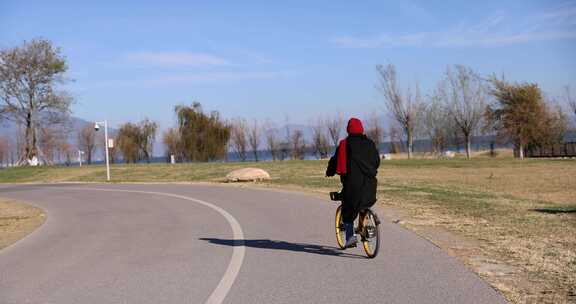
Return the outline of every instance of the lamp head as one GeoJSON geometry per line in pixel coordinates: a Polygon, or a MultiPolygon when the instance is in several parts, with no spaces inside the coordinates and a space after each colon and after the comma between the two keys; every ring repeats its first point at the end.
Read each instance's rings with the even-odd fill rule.
{"type": "Polygon", "coordinates": [[[99,131],[100,127],[98,123],[95,123],[94,127],[95,131],[99,131]]]}

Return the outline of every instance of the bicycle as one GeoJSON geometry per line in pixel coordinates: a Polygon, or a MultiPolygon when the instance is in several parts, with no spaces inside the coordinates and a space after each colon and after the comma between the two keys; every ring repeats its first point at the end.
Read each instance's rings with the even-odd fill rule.
{"type": "MultiPolygon", "coordinates": [[[[364,250],[369,259],[376,257],[379,251],[380,243],[380,233],[379,229],[380,221],[376,213],[369,208],[367,208],[360,211],[357,222],[358,224],[354,229],[356,233],[360,235],[364,250]]],[[[340,204],[336,211],[335,217],[336,239],[340,249],[345,249],[345,227],[342,218],[342,205],[340,204]]],[[[342,202],[342,194],[339,192],[331,192],[330,197],[332,201],[342,202]]]]}

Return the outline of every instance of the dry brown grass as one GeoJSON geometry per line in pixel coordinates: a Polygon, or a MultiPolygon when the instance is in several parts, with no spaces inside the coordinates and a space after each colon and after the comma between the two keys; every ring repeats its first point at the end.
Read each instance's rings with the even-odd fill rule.
{"type": "Polygon", "coordinates": [[[468,265],[500,291],[513,303],[569,303],[576,302],[576,161],[550,161],[509,162],[505,165],[487,166],[483,163],[473,167],[447,167],[439,168],[435,166],[407,167],[392,166],[380,173],[380,197],[386,206],[403,210],[407,227],[420,232],[468,265]],[[445,229],[475,242],[465,245],[446,244],[427,230],[439,228],[445,229]]]}
{"type": "Polygon", "coordinates": [[[12,244],[27,235],[41,225],[45,219],[45,213],[40,209],[20,202],[0,198],[0,249],[4,248],[12,244]]]}
{"type": "Polygon", "coordinates": [[[380,171],[381,184],[404,182],[412,184],[428,184],[440,186],[454,190],[471,190],[505,196],[512,196],[517,199],[541,201],[556,203],[576,203],[576,167],[572,162],[562,161],[510,161],[506,164],[501,166],[490,166],[488,159],[480,166],[456,166],[450,167],[424,166],[396,166],[386,167],[380,171]]]}

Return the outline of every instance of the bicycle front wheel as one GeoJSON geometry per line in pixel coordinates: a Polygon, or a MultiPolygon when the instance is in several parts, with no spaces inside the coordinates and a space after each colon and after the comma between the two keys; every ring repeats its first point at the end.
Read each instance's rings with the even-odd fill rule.
{"type": "Polygon", "coordinates": [[[364,249],[368,257],[372,258],[376,257],[379,251],[380,243],[380,237],[379,226],[380,222],[376,214],[371,210],[366,210],[366,213],[363,218],[362,237],[362,241],[364,249]]]}
{"type": "Polygon", "coordinates": [[[335,224],[336,238],[338,245],[340,249],[345,249],[345,227],[342,220],[342,206],[338,206],[335,217],[335,224]]]}

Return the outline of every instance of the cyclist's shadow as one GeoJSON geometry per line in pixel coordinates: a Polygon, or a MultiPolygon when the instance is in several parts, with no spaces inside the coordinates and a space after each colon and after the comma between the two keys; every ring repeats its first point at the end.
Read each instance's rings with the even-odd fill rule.
{"type": "Polygon", "coordinates": [[[344,257],[349,258],[364,258],[364,256],[347,253],[335,247],[298,243],[265,239],[253,239],[237,240],[229,239],[207,238],[201,238],[199,239],[214,244],[226,246],[243,246],[253,248],[299,252],[323,255],[344,257]]]}

